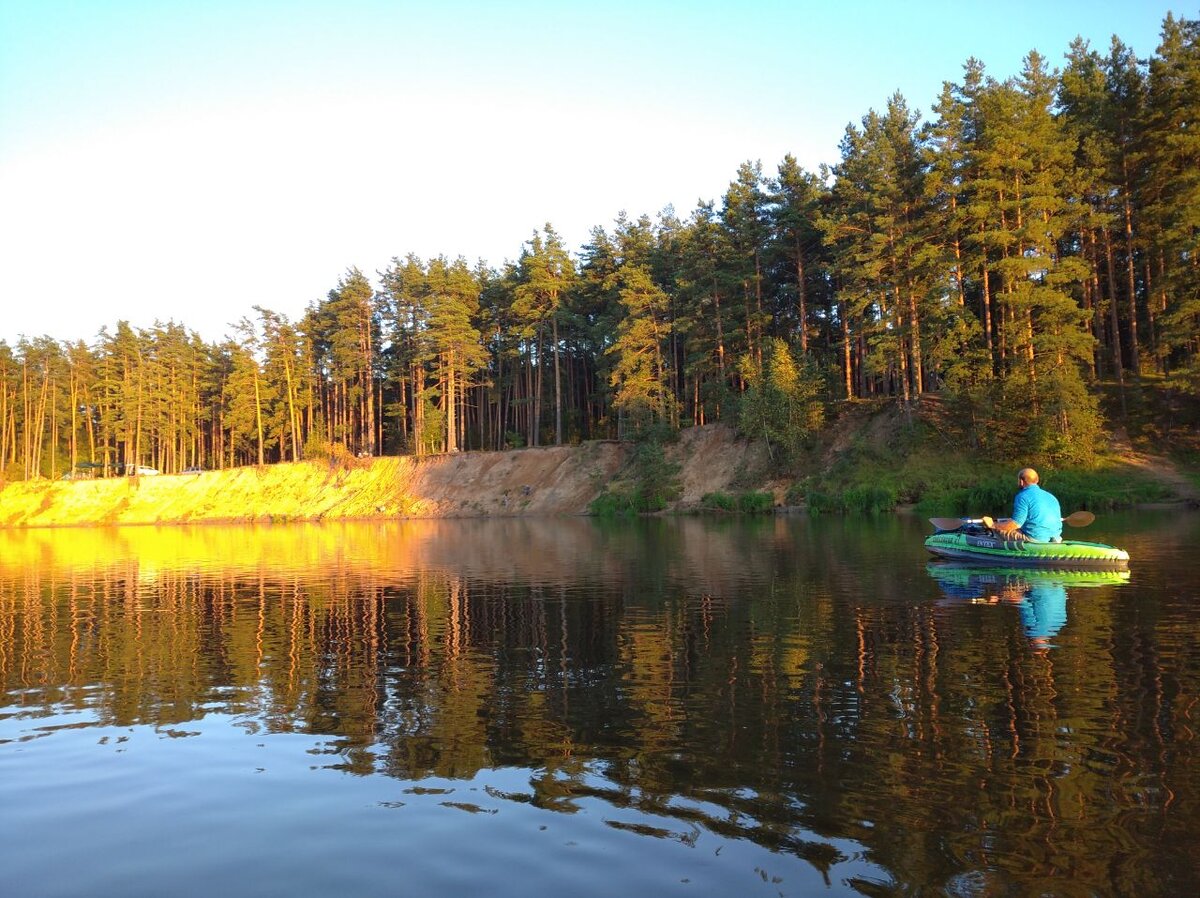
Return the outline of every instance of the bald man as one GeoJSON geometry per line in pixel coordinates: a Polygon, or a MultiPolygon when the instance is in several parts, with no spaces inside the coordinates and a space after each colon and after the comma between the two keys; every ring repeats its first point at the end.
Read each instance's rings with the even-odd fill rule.
{"type": "Polygon", "coordinates": [[[1018,472],[1018,492],[1014,500],[1012,518],[995,522],[985,516],[982,520],[986,526],[1011,539],[1026,539],[1039,542],[1060,542],[1063,527],[1060,503],[1054,495],[1039,487],[1039,474],[1032,468],[1027,467],[1018,472]]]}

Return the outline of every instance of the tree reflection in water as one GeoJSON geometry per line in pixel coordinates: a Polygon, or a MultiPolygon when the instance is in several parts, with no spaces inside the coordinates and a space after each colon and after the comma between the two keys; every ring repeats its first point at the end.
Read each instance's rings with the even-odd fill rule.
{"type": "Polygon", "coordinates": [[[437,522],[265,528],[186,528],[4,534],[0,566],[0,672],[6,712],[36,718],[76,709],[94,726],[179,728],[213,714],[227,715],[249,732],[320,735],[323,767],[414,783],[472,780],[491,770],[528,771],[526,788],[489,787],[455,808],[482,811],[478,796],[570,814],[590,800],[637,814],[606,821],[610,828],[687,845],[706,831],[803,858],[826,875],[855,858],[881,878],[852,888],[1023,889],[1177,892],[1197,883],[1188,859],[1198,843],[1197,764],[1193,721],[1200,668],[1185,628],[1160,626],[1124,597],[1137,592],[1118,583],[963,570],[920,562],[919,540],[903,522],[878,522],[868,536],[846,523],[775,519],[751,525],[653,521],[606,528],[585,520],[437,522]],[[1015,605],[1018,615],[997,614],[987,603],[1015,605]]]}

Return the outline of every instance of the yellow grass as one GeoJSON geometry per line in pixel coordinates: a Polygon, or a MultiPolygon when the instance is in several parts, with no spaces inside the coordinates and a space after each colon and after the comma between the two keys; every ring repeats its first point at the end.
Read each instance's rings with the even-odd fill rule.
{"type": "Polygon", "coordinates": [[[303,462],[190,474],[108,478],[87,481],[13,482],[0,490],[0,526],[25,527],[118,524],[302,521],[374,518],[472,516],[529,513],[580,513],[618,465],[616,446],[596,446],[593,452],[563,448],[497,453],[470,453],[421,459],[391,457],[363,460],[348,466],[303,462]]]}

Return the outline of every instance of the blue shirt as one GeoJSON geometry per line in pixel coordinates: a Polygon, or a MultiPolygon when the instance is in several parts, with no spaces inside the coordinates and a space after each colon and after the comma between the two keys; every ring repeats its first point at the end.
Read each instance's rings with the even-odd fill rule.
{"type": "Polygon", "coordinates": [[[1021,488],[1014,501],[1012,519],[1032,541],[1047,542],[1060,538],[1063,530],[1062,517],[1060,504],[1054,495],[1041,489],[1037,484],[1031,484],[1021,488]]]}

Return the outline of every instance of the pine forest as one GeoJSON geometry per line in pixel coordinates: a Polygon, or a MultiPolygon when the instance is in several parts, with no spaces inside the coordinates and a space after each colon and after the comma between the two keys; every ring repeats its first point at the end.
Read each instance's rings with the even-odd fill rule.
{"type": "Polygon", "coordinates": [[[399,255],[373,275],[351,268],[297,320],[255,304],[222,342],[210,343],[173,320],[144,329],[119,320],[88,344],[44,336],[0,344],[0,479],[14,480],[113,473],[144,465],[166,472],[298,460],[324,455],[426,454],[635,438],[653,428],[673,429],[721,421],[771,442],[786,460],[842,401],[880,398],[909,404],[936,393],[965,446],[994,459],[1014,443],[1041,457],[1084,463],[1115,422],[1101,413],[1101,391],[1115,397],[1152,378],[1194,401],[1200,394],[1200,20],[1166,17],[1155,55],[1142,60],[1115,36],[1103,52],[1077,38],[1059,68],[1032,51],[1018,75],[998,79],[972,58],[923,115],[898,93],[845,129],[836,163],[808,172],[789,155],[769,169],[754,160],[740,165],[720,200],[700,202],[689,214],[619,215],[573,251],[546,223],[499,269],[458,257],[399,255]]]}

